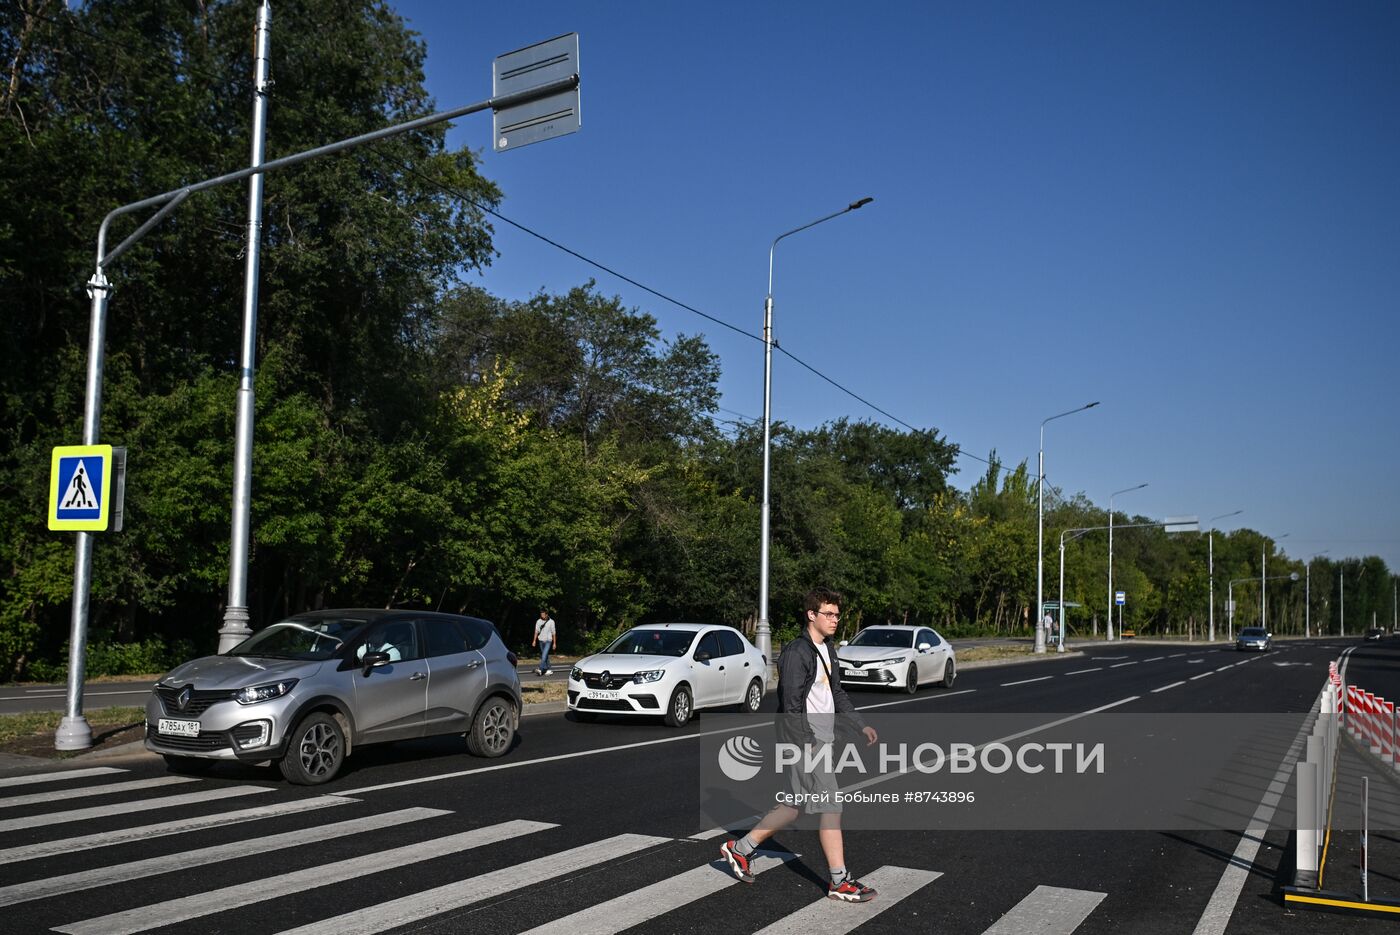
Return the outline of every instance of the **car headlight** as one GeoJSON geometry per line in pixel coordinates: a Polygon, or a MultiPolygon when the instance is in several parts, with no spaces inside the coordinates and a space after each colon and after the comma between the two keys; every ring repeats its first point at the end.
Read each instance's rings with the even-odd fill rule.
{"type": "Polygon", "coordinates": [[[634,683],[641,684],[658,681],[664,677],[665,673],[665,669],[658,669],[654,670],[648,670],[635,673],[632,678],[634,683]]]}
{"type": "Polygon", "coordinates": [[[279,697],[289,692],[297,683],[297,679],[289,679],[265,685],[246,687],[236,692],[234,696],[236,701],[245,705],[257,703],[279,697]]]}
{"type": "Polygon", "coordinates": [[[574,666],[571,670],[569,678],[575,681],[583,681],[584,675],[583,671],[579,666],[574,666]]]}
{"type": "Polygon", "coordinates": [[[898,664],[905,661],[903,657],[894,657],[896,658],[891,658],[880,660],[872,664],[881,666],[898,664]]]}

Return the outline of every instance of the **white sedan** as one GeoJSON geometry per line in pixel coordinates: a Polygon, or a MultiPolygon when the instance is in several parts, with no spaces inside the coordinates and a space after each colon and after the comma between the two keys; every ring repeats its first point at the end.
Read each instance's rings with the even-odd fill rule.
{"type": "Polygon", "coordinates": [[[598,713],[663,716],[669,726],[685,725],[697,709],[733,705],[747,712],[756,712],[763,698],[766,659],[738,630],[725,626],[679,623],[663,623],[632,628],[602,652],[580,660],[571,671],[568,683],[567,706],[579,720],[592,721],[598,713]]]}
{"type": "Polygon", "coordinates": [[[852,641],[840,643],[838,657],[843,685],[854,687],[863,686],[892,687],[915,693],[920,685],[934,683],[946,688],[953,686],[956,675],[956,653],[952,646],[931,628],[906,625],[870,626],[860,631],[852,641]]]}

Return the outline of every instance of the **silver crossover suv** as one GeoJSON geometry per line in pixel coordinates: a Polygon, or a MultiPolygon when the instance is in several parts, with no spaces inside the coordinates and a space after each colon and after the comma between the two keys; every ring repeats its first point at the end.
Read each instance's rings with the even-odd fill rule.
{"type": "Polygon", "coordinates": [[[146,707],[146,748],[162,755],[173,770],[193,770],[217,761],[278,761],[283,775],[294,784],[317,784],[333,779],[352,750],[358,745],[463,732],[472,754],[495,758],[510,749],[522,704],[515,655],[507,650],[494,626],[486,620],[432,612],[392,610],[325,610],[296,615],[257,632],[225,654],[200,658],[177,667],[158,681],[146,707]]]}

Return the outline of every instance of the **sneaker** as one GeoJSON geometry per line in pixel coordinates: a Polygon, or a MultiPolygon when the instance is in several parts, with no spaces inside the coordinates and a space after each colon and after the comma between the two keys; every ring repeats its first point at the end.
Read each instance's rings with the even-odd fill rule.
{"type": "Polygon", "coordinates": [[[736,840],[728,840],[721,845],[721,852],[735,876],[739,881],[747,883],[755,883],[755,877],[749,870],[749,859],[735,850],[736,840]]]}
{"type": "Polygon", "coordinates": [[[543,675],[548,676],[552,674],[552,669],[553,668],[544,670],[543,675]]]}
{"type": "Polygon", "coordinates": [[[829,883],[828,898],[852,902],[865,902],[872,899],[877,895],[875,890],[849,877],[838,885],[829,883]]]}

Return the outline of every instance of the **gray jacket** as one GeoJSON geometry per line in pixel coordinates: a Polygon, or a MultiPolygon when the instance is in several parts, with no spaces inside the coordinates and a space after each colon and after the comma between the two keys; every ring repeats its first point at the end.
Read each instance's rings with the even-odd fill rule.
{"type": "MultiPolygon", "coordinates": [[[[786,742],[809,744],[819,743],[806,713],[806,699],[815,681],[818,670],[824,665],[816,647],[804,632],[800,637],[785,644],[778,661],[779,682],[778,687],[778,738],[786,742]]],[[[863,729],[866,725],[841,685],[839,665],[836,661],[835,647],[828,641],[826,645],[831,660],[830,685],[839,728],[863,729]]]]}

